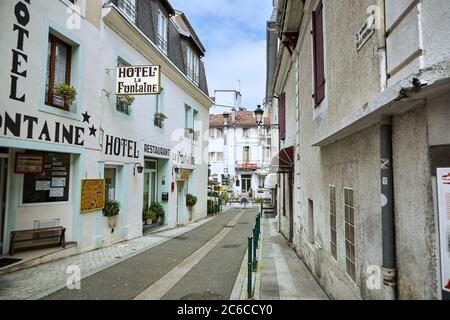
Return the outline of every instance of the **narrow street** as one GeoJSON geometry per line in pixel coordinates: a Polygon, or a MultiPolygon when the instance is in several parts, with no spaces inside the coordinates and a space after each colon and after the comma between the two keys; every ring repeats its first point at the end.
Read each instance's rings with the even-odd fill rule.
{"type": "Polygon", "coordinates": [[[195,229],[82,280],[80,290],[70,290],[66,288],[56,292],[44,298],[60,300],[71,299],[107,300],[114,299],[168,299],[172,300],[187,299],[229,299],[246,250],[246,239],[251,232],[257,209],[233,209],[219,215],[210,221],[195,229]]]}

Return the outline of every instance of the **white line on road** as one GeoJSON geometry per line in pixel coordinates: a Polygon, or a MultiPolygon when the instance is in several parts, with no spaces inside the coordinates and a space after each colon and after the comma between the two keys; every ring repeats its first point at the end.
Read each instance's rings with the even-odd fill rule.
{"type": "MultiPolygon", "coordinates": [[[[225,228],[203,246],[191,255],[153,284],[133,299],[135,300],[159,300],[170,290],[189,272],[231,231],[231,228],[225,228]]],[[[242,211],[233,218],[228,224],[229,227],[235,226],[245,211],[242,211]]]]}

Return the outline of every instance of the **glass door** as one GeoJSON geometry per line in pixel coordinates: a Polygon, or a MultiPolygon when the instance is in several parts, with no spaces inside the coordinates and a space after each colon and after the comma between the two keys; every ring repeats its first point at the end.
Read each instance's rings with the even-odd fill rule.
{"type": "Polygon", "coordinates": [[[150,207],[153,202],[157,202],[157,162],[154,160],[146,160],[145,163],[144,177],[144,181],[143,202],[144,208],[150,207]]]}

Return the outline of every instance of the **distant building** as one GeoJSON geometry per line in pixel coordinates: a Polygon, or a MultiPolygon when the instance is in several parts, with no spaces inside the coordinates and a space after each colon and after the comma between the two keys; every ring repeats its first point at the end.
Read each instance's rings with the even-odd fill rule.
{"type": "Polygon", "coordinates": [[[238,111],[242,106],[242,96],[240,92],[235,90],[215,90],[214,103],[215,103],[210,110],[210,114],[221,114],[225,112],[231,112],[231,109],[234,108],[238,111]]]}
{"type": "Polygon", "coordinates": [[[268,131],[258,128],[253,111],[238,110],[232,109],[222,114],[210,115],[209,122],[210,127],[209,132],[209,160],[211,172],[211,179],[221,183],[222,186],[227,186],[235,195],[250,195],[254,197],[266,197],[264,186],[265,178],[268,173],[264,168],[270,167],[270,145],[267,143],[268,131]]]}

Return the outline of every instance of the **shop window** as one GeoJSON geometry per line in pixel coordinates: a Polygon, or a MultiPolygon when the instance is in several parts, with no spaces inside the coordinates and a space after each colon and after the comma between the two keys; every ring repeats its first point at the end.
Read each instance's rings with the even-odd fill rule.
{"type": "Polygon", "coordinates": [[[115,201],[116,199],[116,181],[117,169],[115,168],[105,168],[104,172],[105,186],[106,190],[105,191],[105,195],[106,201],[115,201]]]}
{"type": "MultiPolygon", "coordinates": [[[[69,200],[71,158],[70,154],[58,153],[42,153],[44,157],[44,170],[42,174],[24,174],[23,193],[23,204],[40,203],[63,202],[69,200]]],[[[32,151],[27,151],[27,153],[37,153],[32,151]]]]}
{"type": "Polygon", "coordinates": [[[69,111],[70,108],[63,98],[54,93],[54,86],[61,84],[66,84],[70,85],[72,52],[72,47],[68,44],[56,37],[50,34],[48,41],[47,73],[46,90],[46,104],[53,107],[69,111]]]}

